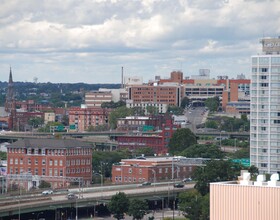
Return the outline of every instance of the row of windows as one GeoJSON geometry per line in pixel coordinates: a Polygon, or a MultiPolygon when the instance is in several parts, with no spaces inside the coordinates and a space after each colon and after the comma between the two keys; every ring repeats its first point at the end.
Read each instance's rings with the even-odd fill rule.
{"type": "MultiPolygon", "coordinates": [[[[259,64],[269,64],[270,57],[253,57],[252,60],[252,64],[258,64],[258,60],[259,62],[259,64]]],[[[280,57],[271,57],[271,64],[280,64],[280,57]]]]}
{"type": "MultiPolygon", "coordinates": [[[[64,155],[65,150],[61,149],[49,149],[47,150],[43,148],[44,149],[36,148],[27,148],[27,153],[27,154],[44,155],[45,155],[62,156],[64,155]]],[[[83,148],[79,149],[70,149],[66,150],[66,155],[87,155],[91,154],[91,150],[88,148],[85,149],[83,148]]],[[[25,153],[25,150],[26,148],[8,148],[8,152],[11,153],[25,153]]]]}
{"type": "MultiPolygon", "coordinates": [[[[134,177],[135,178],[125,176],[124,178],[124,182],[136,182],[137,179],[134,177]]],[[[115,178],[115,182],[122,182],[122,177],[120,176],[116,176],[115,178]]],[[[144,178],[138,178],[138,182],[145,182],[146,179],[144,178]]]]}
{"type": "MultiPolygon", "coordinates": [[[[70,160],[67,160],[67,166],[74,165],[89,165],[91,164],[91,160],[89,159],[74,159],[70,160]]],[[[63,166],[63,160],[56,160],[50,159],[48,163],[49,166],[63,166]]],[[[19,162],[21,165],[25,162],[23,162],[23,158],[17,159],[19,158],[10,158],[9,164],[16,164],[16,166],[19,162]]],[[[37,165],[39,164],[39,160],[36,158],[35,157],[34,164],[32,164],[32,161],[29,157],[27,160],[28,165],[37,165]]],[[[42,159],[41,162],[42,165],[46,165],[46,160],[44,159],[42,159]]]]}
{"type": "MultiPolygon", "coordinates": [[[[258,144],[258,145],[262,147],[266,147],[268,146],[268,142],[266,141],[258,141],[258,142],[254,140],[251,140],[250,144],[252,145],[250,146],[257,146],[257,142],[258,144]]],[[[280,146],[280,142],[278,141],[271,141],[270,144],[271,147],[276,147],[280,146]]],[[[271,153],[280,153],[280,150],[276,149],[271,149],[271,153]]],[[[253,147],[250,149],[254,149],[253,147]]]]}
{"type": "MultiPolygon", "coordinates": [[[[168,167],[164,167],[166,168],[158,168],[158,170],[157,170],[159,174],[164,173],[162,172],[167,173],[168,173],[172,171],[172,168],[168,167]]],[[[189,167],[176,167],[176,172],[180,172],[181,168],[184,172],[186,172],[188,168],[189,173],[190,172],[192,171],[192,167],[191,166],[189,167]]],[[[129,168],[128,171],[130,174],[133,173],[133,168],[129,168]]],[[[142,169],[139,169],[138,172],[138,174],[142,174],[142,169]]],[[[154,174],[156,174],[156,170],[153,170],[154,174]]]]}
{"type": "MultiPolygon", "coordinates": [[[[88,168],[73,168],[71,169],[67,168],[67,174],[89,173],[90,171],[90,169],[88,168]]],[[[49,171],[48,176],[63,176],[64,169],[54,169],[50,168],[49,171]]],[[[10,170],[10,174],[19,174],[24,172],[23,168],[19,168],[21,169],[11,167],[10,170]]],[[[39,175],[39,170],[38,168],[34,168],[33,173],[31,168],[28,168],[28,172],[33,174],[34,175],[39,175]]],[[[47,176],[46,170],[47,169],[43,168],[41,170],[41,175],[45,176],[46,174],[47,176]]]]}

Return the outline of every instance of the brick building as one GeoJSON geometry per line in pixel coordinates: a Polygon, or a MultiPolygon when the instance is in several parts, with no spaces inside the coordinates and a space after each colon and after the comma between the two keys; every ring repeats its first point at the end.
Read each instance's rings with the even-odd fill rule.
{"type": "Polygon", "coordinates": [[[80,132],[85,131],[91,127],[95,127],[101,125],[108,125],[109,115],[111,111],[111,109],[104,109],[100,107],[90,108],[84,106],[82,107],[73,107],[69,109],[69,126],[74,125],[76,126],[76,130],[80,132]]]}
{"type": "Polygon", "coordinates": [[[166,121],[167,120],[171,120],[171,116],[170,115],[166,115],[160,114],[159,115],[139,116],[129,116],[125,118],[119,118],[117,121],[117,130],[124,131],[133,131],[131,130],[145,131],[145,128],[149,127],[153,129],[151,130],[157,130],[162,129],[162,126],[165,125],[166,121]]]}
{"type": "Polygon", "coordinates": [[[174,85],[160,85],[156,84],[158,85],[140,85],[130,86],[128,89],[128,100],[133,100],[133,103],[152,103],[156,104],[158,103],[177,106],[180,105],[181,99],[181,90],[180,86],[174,85]]]}
{"type": "Polygon", "coordinates": [[[199,158],[172,157],[156,157],[150,158],[140,157],[137,159],[123,159],[120,163],[112,165],[112,183],[115,184],[139,183],[147,181],[153,183],[162,181],[166,181],[174,179],[177,180],[181,180],[191,177],[194,170],[197,166],[202,166],[205,159],[199,158]]]}
{"type": "Polygon", "coordinates": [[[92,177],[92,148],[90,144],[75,140],[49,139],[24,139],[7,146],[7,174],[32,174],[32,182],[30,182],[25,186],[28,190],[32,187],[38,187],[41,180],[44,180],[51,183],[52,188],[56,188],[65,187],[71,183],[66,179],[70,177],[74,178],[81,177],[83,178],[83,184],[88,185],[91,183],[92,177]]]}
{"type": "Polygon", "coordinates": [[[121,149],[128,149],[132,151],[142,148],[148,147],[153,149],[154,153],[160,155],[164,155],[169,152],[168,151],[168,145],[169,141],[173,134],[178,128],[178,126],[177,125],[173,125],[172,120],[166,120],[166,123],[162,125],[162,129],[159,134],[148,134],[134,133],[121,136],[117,136],[118,148],[121,149]]]}

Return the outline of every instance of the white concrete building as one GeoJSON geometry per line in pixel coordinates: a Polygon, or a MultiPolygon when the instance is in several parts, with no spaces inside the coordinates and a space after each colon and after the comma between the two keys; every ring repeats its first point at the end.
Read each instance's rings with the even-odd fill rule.
{"type": "Polygon", "coordinates": [[[268,38],[260,40],[263,45],[262,54],[254,56],[252,56],[252,62],[251,93],[251,103],[250,107],[251,111],[250,120],[250,155],[251,165],[254,165],[259,168],[260,173],[272,173],[280,171],[280,38],[268,38]]]}

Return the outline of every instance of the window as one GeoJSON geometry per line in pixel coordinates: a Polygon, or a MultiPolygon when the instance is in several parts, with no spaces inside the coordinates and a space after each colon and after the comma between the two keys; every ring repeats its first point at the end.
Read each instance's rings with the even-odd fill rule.
{"type": "Polygon", "coordinates": [[[35,161],[35,165],[38,165],[38,159],[36,157],[35,161]]]}
{"type": "Polygon", "coordinates": [[[42,159],[42,165],[45,165],[46,163],[45,159],[42,159]]]}
{"type": "Polygon", "coordinates": [[[141,176],[142,172],[142,169],[139,169],[139,173],[141,176]]]}
{"type": "Polygon", "coordinates": [[[261,163],[261,167],[267,167],[267,164],[265,163],[261,163]]]}
{"type": "Polygon", "coordinates": [[[43,176],[46,175],[45,168],[42,168],[42,174],[43,176]]]}
{"type": "Polygon", "coordinates": [[[129,168],[129,173],[132,173],[132,168],[129,168]]]}

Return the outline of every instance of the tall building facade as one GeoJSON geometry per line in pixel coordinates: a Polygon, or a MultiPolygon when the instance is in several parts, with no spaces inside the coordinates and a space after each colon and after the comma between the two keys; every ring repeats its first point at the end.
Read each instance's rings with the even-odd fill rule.
{"type": "Polygon", "coordinates": [[[254,165],[259,168],[260,173],[271,173],[280,171],[280,38],[270,38],[268,39],[262,39],[261,42],[263,45],[263,53],[252,57],[251,92],[251,102],[250,109],[251,107],[250,126],[250,155],[251,165],[254,165]]]}

